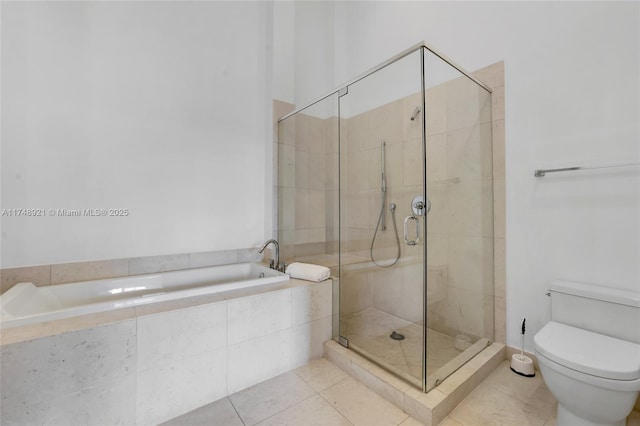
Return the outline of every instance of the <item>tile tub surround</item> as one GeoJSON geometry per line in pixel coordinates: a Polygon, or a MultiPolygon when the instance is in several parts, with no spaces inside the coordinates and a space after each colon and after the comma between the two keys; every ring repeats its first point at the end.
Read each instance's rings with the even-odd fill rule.
{"type": "Polygon", "coordinates": [[[498,343],[494,343],[482,351],[445,380],[436,388],[426,394],[370,362],[356,353],[339,345],[334,341],[325,342],[324,349],[326,358],[379,395],[422,423],[429,426],[438,424],[469,394],[505,360],[505,345],[498,343]]]}
{"type": "MultiPolygon", "coordinates": [[[[116,319],[105,316],[103,324],[63,331],[53,325],[39,328],[43,335],[38,337],[36,332],[15,327],[2,345],[0,372],[2,406],[0,424],[71,424],[75,422],[100,425],[157,424],[298,367],[322,356],[323,342],[331,338],[332,281],[314,283],[291,279],[287,287],[251,295],[247,290],[229,292],[224,299],[187,307],[184,302],[128,309],[116,319]]],[[[70,320],[64,320],[62,326],[68,327],[70,320]]]]}
{"type": "Polygon", "coordinates": [[[21,282],[31,282],[38,286],[43,286],[109,278],[122,277],[195,268],[259,261],[263,256],[257,253],[258,247],[252,248],[178,254],[105,260],[59,264],[6,268],[0,269],[0,294],[3,293],[14,285],[21,282]]]}

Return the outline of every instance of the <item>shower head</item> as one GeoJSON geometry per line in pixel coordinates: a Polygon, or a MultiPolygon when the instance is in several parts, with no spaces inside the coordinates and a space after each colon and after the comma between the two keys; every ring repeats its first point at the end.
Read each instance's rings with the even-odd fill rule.
{"type": "Polygon", "coordinates": [[[414,121],[418,114],[420,113],[421,109],[419,106],[416,106],[410,118],[412,122],[413,121],[414,121]]]}

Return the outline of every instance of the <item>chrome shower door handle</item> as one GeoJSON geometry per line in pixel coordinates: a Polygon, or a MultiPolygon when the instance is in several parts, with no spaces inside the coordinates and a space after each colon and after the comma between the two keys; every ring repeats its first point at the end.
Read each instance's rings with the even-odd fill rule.
{"type": "Polygon", "coordinates": [[[420,223],[419,218],[414,215],[409,215],[404,220],[404,241],[407,245],[412,246],[417,245],[420,241],[420,223]],[[412,220],[416,222],[416,236],[415,240],[409,240],[408,231],[408,227],[409,221],[413,221],[412,220]]]}

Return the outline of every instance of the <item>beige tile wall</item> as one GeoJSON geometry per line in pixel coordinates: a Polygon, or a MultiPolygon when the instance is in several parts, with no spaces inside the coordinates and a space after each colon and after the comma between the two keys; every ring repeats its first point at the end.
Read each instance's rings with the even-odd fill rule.
{"type": "Polygon", "coordinates": [[[422,153],[420,120],[410,121],[411,112],[421,100],[417,94],[381,106],[345,120],[341,141],[346,152],[342,159],[342,171],[346,176],[342,183],[342,217],[344,221],[346,236],[343,240],[343,250],[350,255],[360,257],[368,265],[364,267],[362,263],[342,268],[346,273],[341,276],[341,314],[347,314],[371,307],[375,307],[410,321],[421,322],[423,315],[422,296],[422,281],[415,278],[421,276],[424,245],[410,247],[401,242],[401,260],[395,267],[384,269],[372,266],[369,262],[371,241],[378,223],[382,201],[381,184],[381,142],[386,141],[385,156],[386,197],[385,210],[387,229],[378,231],[373,249],[374,259],[382,265],[390,264],[396,257],[397,248],[392,216],[389,207],[390,203],[396,203],[395,221],[400,239],[403,238],[403,219],[410,214],[410,203],[413,196],[421,193],[422,167],[420,160],[422,153]]]}
{"type": "Polygon", "coordinates": [[[502,62],[477,71],[475,76],[494,89],[490,100],[483,89],[463,77],[427,90],[428,126],[427,148],[431,153],[432,164],[446,157],[446,166],[431,165],[437,169],[428,184],[428,191],[434,203],[441,204],[444,212],[432,211],[429,218],[428,238],[429,242],[428,263],[447,262],[449,272],[447,287],[448,297],[428,310],[430,327],[452,334],[460,332],[474,336],[494,337],[497,342],[505,342],[505,255],[504,232],[504,66],[502,62]],[[437,179],[445,176],[445,184],[438,184],[437,179]],[[446,140],[445,153],[439,144],[446,140]],[[442,193],[447,199],[439,199],[442,193]]]}
{"type": "MultiPolygon", "coordinates": [[[[281,257],[287,261],[297,258],[334,251],[337,229],[337,220],[334,211],[338,209],[337,194],[337,127],[338,121],[335,116],[327,119],[319,118],[321,111],[314,111],[312,107],[308,113],[302,112],[277,124],[277,118],[292,110],[294,105],[275,100],[273,109],[280,115],[274,116],[274,126],[279,129],[275,144],[278,155],[278,176],[275,189],[278,195],[278,237],[281,244],[281,257]]],[[[319,110],[323,107],[322,103],[314,107],[319,110]]]]}
{"type": "Polygon", "coordinates": [[[493,312],[491,303],[483,303],[487,296],[492,296],[493,278],[492,271],[493,259],[492,242],[493,224],[491,186],[491,151],[490,98],[486,92],[465,77],[461,77],[427,90],[427,117],[434,114],[435,128],[429,129],[427,137],[427,158],[431,157],[431,167],[437,169],[429,177],[427,190],[434,204],[433,215],[428,218],[428,240],[437,235],[431,250],[427,252],[428,263],[445,260],[448,270],[448,281],[446,287],[446,297],[434,303],[428,311],[429,327],[453,335],[460,333],[478,337],[491,337],[493,330],[493,312]]]}
{"type": "Polygon", "coordinates": [[[473,74],[479,79],[492,88],[492,122],[493,186],[494,248],[494,307],[495,341],[505,343],[506,339],[506,191],[505,168],[505,92],[504,88],[505,76],[504,62],[502,61],[480,69],[473,74]]]}

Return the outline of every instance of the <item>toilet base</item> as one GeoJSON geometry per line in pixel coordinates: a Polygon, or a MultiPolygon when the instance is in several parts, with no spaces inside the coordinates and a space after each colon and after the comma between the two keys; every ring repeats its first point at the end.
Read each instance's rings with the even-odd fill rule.
{"type": "Polygon", "coordinates": [[[626,419],[621,420],[613,423],[595,423],[586,419],[580,417],[574,414],[561,405],[559,404],[557,408],[557,412],[556,423],[557,426],[574,426],[578,425],[583,426],[626,426],[626,419]]]}

